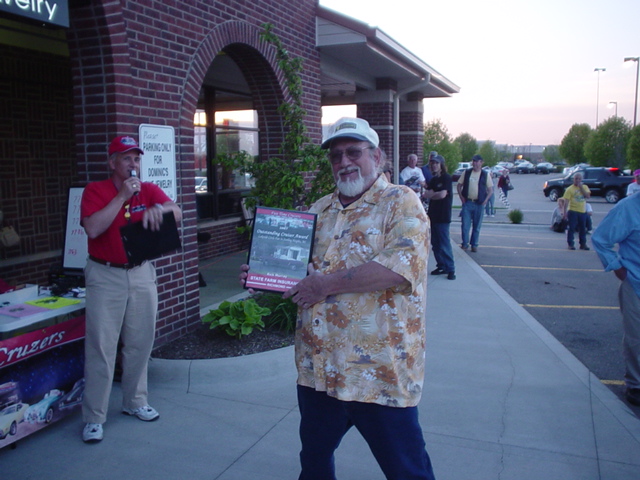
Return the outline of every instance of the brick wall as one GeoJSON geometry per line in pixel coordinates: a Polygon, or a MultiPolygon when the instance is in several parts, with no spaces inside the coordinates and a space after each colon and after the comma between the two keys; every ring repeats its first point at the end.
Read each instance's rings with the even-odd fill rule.
{"type": "Polygon", "coordinates": [[[408,155],[413,153],[418,156],[418,166],[424,166],[423,157],[424,129],[423,114],[421,111],[400,112],[399,141],[401,165],[406,166],[408,155]]]}
{"type": "Polygon", "coordinates": [[[13,225],[21,238],[20,245],[6,249],[0,247],[0,278],[12,284],[45,282],[51,267],[61,265],[60,257],[49,253],[63,248],[68,188],[76,178],[76,159],[74,153],[74,137],[70,62],[68,58],[0,45],[0,111],[4,113],[0,117],[0,209],[4,213],[4,225],[13,225]],[[28,260],[20,262],[13,261],[19,258],[28,260]]]}
{"type": "MultiPolygon", "coordinates": [[[[252,90],[260,121],[260,155],[269,156],[279,152],[285,130],[276,108],[287,96],[282,84],[282,75],[275,61],[274,49],[260,39],[261,24],[269,21],[291,55],[303,58],[304,107],[307,112],[312,137],[320,139],[319,55],[315,48],[315,0],[246,2],[242,1],[162,1],[146,0],[126,1],[104,0],[71,10],[71,26],[69,40],[73,77],[76,127],[75,138],[79,177],[83,182],[105,178],[105,149],[110,139],[117,134],[136,134],[139,123],[145,123],[174,126],[176,136],[177,175],[193,179],[193,118],[200,89],[207,69],[218,53],[223,51],[237,62],[252,90]]],[[[246,241],[235,234],[235,225],[204,227],[215,233],[210,243],[198,246],[196,236],[198,229],[193,181],[189,180],[177,193],[185,216],[182,226],[183,252],[157,262],[160,291],[159,321],[156,344],[161,344],[186,332],[199,323],[198,274],[198,256],[206,258],[246,248],[246,241]]]]}
{"type": "Polygon", "coordinates": [[[357,116],[368,121],[372,128],[376,130],[378,134],[380,142],[380,146],[385,152],[389,160],[393,161],[393,103],[377,103],[360,103],[357,107],[357,116]]]}

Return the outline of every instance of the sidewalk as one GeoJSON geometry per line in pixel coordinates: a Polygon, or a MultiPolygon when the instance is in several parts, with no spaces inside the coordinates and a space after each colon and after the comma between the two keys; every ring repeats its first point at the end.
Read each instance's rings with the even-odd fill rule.
{"type": "MultiPolygon", "coordinates": [[[[428,449],[438,480],[589,480],[593,479],[620,480],[640,478],[640,420],[461,250],[455,247],[457,281],[429,276],[427,319],[427,372],[420,412],[428,449]]],[[[81,419],[75,415],[18,443],[16,450],[0,449],[0,471],[6,479],[48,479],[261,480],[295,480],[298,475],[298,416],[295,393],[295,372],[292,346],[278,350],[245,357],[194,361],[152,360],[149,379],[151,403],[162,413],[159,421],[148,424],[120,414],[120,385],[115,384],[104,442],[85,446],[80,439],[81,419]]],[[[339,480],[380,480],[384,478],[359,433],[351,430],[338,450],[336,462],[339,480]]],[[[229,269],[237,267],[229,260],[229,269]]]]}

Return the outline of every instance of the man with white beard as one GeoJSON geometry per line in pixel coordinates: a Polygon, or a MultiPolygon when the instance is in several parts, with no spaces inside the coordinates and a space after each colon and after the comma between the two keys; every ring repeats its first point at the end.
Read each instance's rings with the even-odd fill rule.
{"type": "MultiPolygon", "coordinates": [[[[310,274],[283,295],[298,304],[295,359],[298,371],[298,399],[301,416],[300,432],[302,447],[300,480],[335,480],[334,452],[350,427],[355,426],[364,437],[387,479],[435,479],[418,418],[417,405],[421,397],[424,379],[426,278],[429,238],[429,220],[419,199],[407,186],[389,184],[382,170],[378,135],[364,119],[343,118],[330,127],[322,148],[327,149],[337,189],[311,206],[310,211],[318,215],[310,274]]],[[[240,277],[243,282],[248,268],[244,264],[240,277]]]]}

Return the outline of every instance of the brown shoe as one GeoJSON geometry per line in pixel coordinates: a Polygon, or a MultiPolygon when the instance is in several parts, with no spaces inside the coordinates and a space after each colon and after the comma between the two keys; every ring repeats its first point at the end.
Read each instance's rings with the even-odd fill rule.
{"type": "Polygon", "coordinates": [[[636,406],[640,406],[640,389],[636,388],[627,388],[625,392],[625,397],[629,403],[636,406]]]}
{"type": "Polygon", "coordinates": [[[473,252],[477,252],[477,247],[473,246],[471,248],[472,253],[473,252]]]}

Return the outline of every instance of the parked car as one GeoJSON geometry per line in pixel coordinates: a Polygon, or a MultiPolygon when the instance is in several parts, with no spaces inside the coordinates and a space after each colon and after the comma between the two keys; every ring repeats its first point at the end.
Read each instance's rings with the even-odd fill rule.
{"type": "Polygon", "coordinates": [[[206,192],[207,190],[207,177],[196,177],[195,180],[195,191],[198,192],[206,192]]]}
{"type": "Polygon", "coordinates": [[[553,163],[554,166],[556,171],[559,172],[564,171],[562,170],[568,166],[568,165],[565,161],[561,161],[559,162],[553,163]]]}
{"type": "Polygon", "coordinates": [[[460,177],[466,169],[464,168],[458,168],[458,169],[454,171],[455,172],[451,175],[452,177],[452,182],[456,182],[458,181],[460,177]]]}
{"type": "Polygon", "coordinates": [[[515,169],[515,164],[511,162],[507,162],[504,161],[496,163],[498,164],[496,165],[499,166],[509,171],[509,173],[513,173],[515,169]]]}
{"type": "Polygon", "coordinates": [[[535,173],[538,174],[547,174],[552,173],[556,171],[554,165],[548,162],[539,162],[535,167],[535,173]]]}
{"type": "Polygon", "coordinates": [[[30,405],[23,403],[18,403],[5,407],[0,413],[0,440],[5,439],[9,435],[15,435],[17,432],[18,424],[24,421],[25,412],[30,405]]]}
{"type": "Polygon", "coordinates": [[[496,176],[500,176],[505,169],[505,168],[499,165],[496,165],[492,167],[486,167],[485,169],[490,172],[494,174],[496,176]]]}
{"type": "Polygon", "coordinates": [[[588,167],[577,169],[565,177],[546,181],[543,188],[544,195],[554,202],[563,195],[565,191],[573,182],[573,176],[579,172],[583,174],[583,183],[591,190],[591,196],[597,196],[604,197],[608,203],[616,203],[626,195],[627,186],[634,180],[633,176],[625,175],[619,168],[595,167],[588,167]]]}
{"type": "Polygon", "coordinates": [[[519,163],[518,163],[515,168],[515,173],[522,174],[526,174],[535,172],[535,168],[533,164],[531,162],[527,161],[523,161],[519,163]]]}
{"type": "Polygon", "coordinates": [[[576,165],[565,167],[563,170],[563,175],[569,175],[573,173],[575,171],[579,169],[583,169],[591,166],[590,164],[586,163],[581,163],[576,165]]]}

